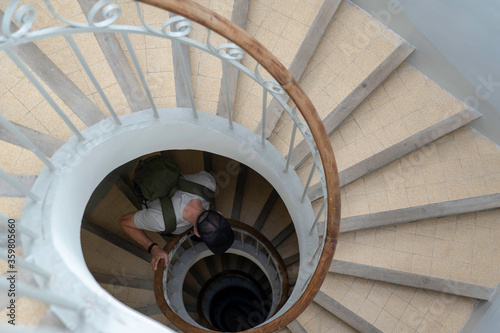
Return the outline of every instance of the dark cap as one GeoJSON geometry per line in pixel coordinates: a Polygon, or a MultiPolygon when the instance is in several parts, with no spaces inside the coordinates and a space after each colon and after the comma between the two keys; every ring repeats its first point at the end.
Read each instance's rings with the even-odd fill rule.
{"type": "Polygon", "coordinates": [[[229,223],[222,215],[215,211],[207,210],[200,214],[197,220],[197,229],[200,237],[211,251],[215,254],[221,254],[227,251],[232,246],[234,239],[234,233],[229,223]]]}

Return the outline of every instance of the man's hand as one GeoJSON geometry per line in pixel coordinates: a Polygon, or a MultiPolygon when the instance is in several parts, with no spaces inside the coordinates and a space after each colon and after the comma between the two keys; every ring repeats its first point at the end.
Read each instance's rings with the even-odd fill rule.
{"type": "Polygon", "coordinates": [[[156,272],[158,265],[159,261],[164,258],[164,263],[165,267],[167,265],[169,260],[168,258],[168,254],[158,246],[156,244],[151,250],[152,259],[151,262],[152,267],[156,272]]]}

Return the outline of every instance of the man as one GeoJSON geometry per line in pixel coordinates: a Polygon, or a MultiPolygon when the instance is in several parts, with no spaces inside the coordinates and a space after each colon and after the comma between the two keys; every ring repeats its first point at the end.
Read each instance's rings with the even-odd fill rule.
{"type": "MultiPolygon", "coordinates": [[[[234,240],[234,234],[228,222],[220,213],[208,210],[210,205],[208,201],[202,197],[194,194],[178,190],[172,197],[172,204],[176,218],[176,228],[173,234],[179,234],[193,227],[195,235],[201,238],[212,252],[217,253],[224,253],[232,244],[234,240]]],[[[127,214],[119,219],[119,224],[126,234],[143,247],[152,255],[151,265],[155,271],[161,258],[168,264],[168,254],[149,238],[143,230],[162,232],[166,230],[161,207],[160,199],[148,201],[146,206],[141,210],[127,214]]],[[[216,184],[214,179],[208,172],[202,171],[195,174],[188,174],[181,176],[186,180],[200,184],[215,192],[216,184]]]]}

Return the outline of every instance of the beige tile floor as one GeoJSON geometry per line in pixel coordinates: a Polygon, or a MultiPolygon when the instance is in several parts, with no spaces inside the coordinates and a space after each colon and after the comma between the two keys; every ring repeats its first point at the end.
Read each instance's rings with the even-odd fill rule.
{"type": "Polygon", "coordinates": [[[342,189],[342,197],[343,201],[342,216],[346,217],[417,206],[478,196],[499,193],[500,189],[500,148],[493,144],[479,133],[469,127],[465,126],[438,140],[348,185],[342,189]]]}
{"type": "MultiPolygon", "coordinates": [[[[247,32],[258,40],[280,60],[285,67],[289,66],[299,48],[301,43],[321,6],[321,1],[309,1],[299,0],[287,1],[285,6],[282,0],[274,1],[250,1],[249,16],[247,26],[247,32]]],[[[239,123],[251,129],[255,129],[261,117],[262,107],[262,88],[254,83],[254,81],[245,76],[239,77],[235,102],[234,119],[239,123]]],[[[247,55],[241,62],[250,69],[255,69],[256,61],[247,55]]],[[[265,78],[270,78],[269,74],[259,67],[260,74],[265,78]]],[[[272,100],[269,96],[268,103],[272,100]]]]}
{"type": "Polygon", "coordinates": [[[474,213],[422,221],[390,227],[345,233],[341,235],[338,247],[335,255],[336,259],[398,270],[496,288],[500,281],[500,270],[498,264],[500,253],[500,229],[497,222],[500,215],[500,209],[491,211],[474,213]]]}
{"type": "MultiPolygon", "coordinates": [[[[469,298],[454,296],[447,294],[384,283],[341,275],[329,274],[322,287],[322,291],[341,303],[384,332],[457,332],[461,329],[477,301],[469,298]]],[[[311,326],[313,332],[333,332],[336,322],[329,317],[321,314],[323,310],[319,307],[319,311],[314,317],[306,312],[298,318],[304,326],[311,326]]]]}
{"type": "MultiPolygon", "coordinates": [[[[311,100],[322,118],[326,117],[330,112],[403,41],[392,33],[386,30],[372,18],[355,6],[347,2],[342,2],[320,43],[319,47],[308,66],[300,83],[311,100]]],[[[292,126],[289,115],[283,114],[270,140],[283,154],[287,153],[292,126]]]]}

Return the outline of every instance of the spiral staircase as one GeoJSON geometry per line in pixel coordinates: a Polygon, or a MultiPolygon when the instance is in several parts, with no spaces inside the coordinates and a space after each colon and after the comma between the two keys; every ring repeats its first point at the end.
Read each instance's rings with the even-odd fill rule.
{"type": "MultiPolygon", "coordinates": [[[[70,2],[33,0],[2,3],[0,110],[3,118],[0,128],[0,191],[1,247],[8,248],[9,219],[16,220],[17,326],[9,325],[7,285],[2,284],[1,332],[82,332],[149,331],[350,332],[484,332],[481,325],[493,304],[497,304],[500,273],[500,148],[467,125],[480,116],[404,61],[414,48],[349,1],[264,0],[196,1],[201,6],[185,1],[144,1],[156,6],[120,1],[75,0],[70,2]],[[117,223],[119,217],[141,207],[131,189],[131,179],[137,159],[150,154],[169,154],[185,173],[211,172],[218,184],[214,208],[232,220],[237,236],[234,247],[224,255],[212,256],[187,233],[174,238],[148,232],[150,238],[168,251],[171,261],[153,272],[148,254],[125,235],[117,223]],[[297,79],[305,95],[289,76],[297,79]],[[267,57],[266,48],[277,58],[267,57]]],[[[3,283],[10,271],[3,249],[0,265],[3,283]]]]}

